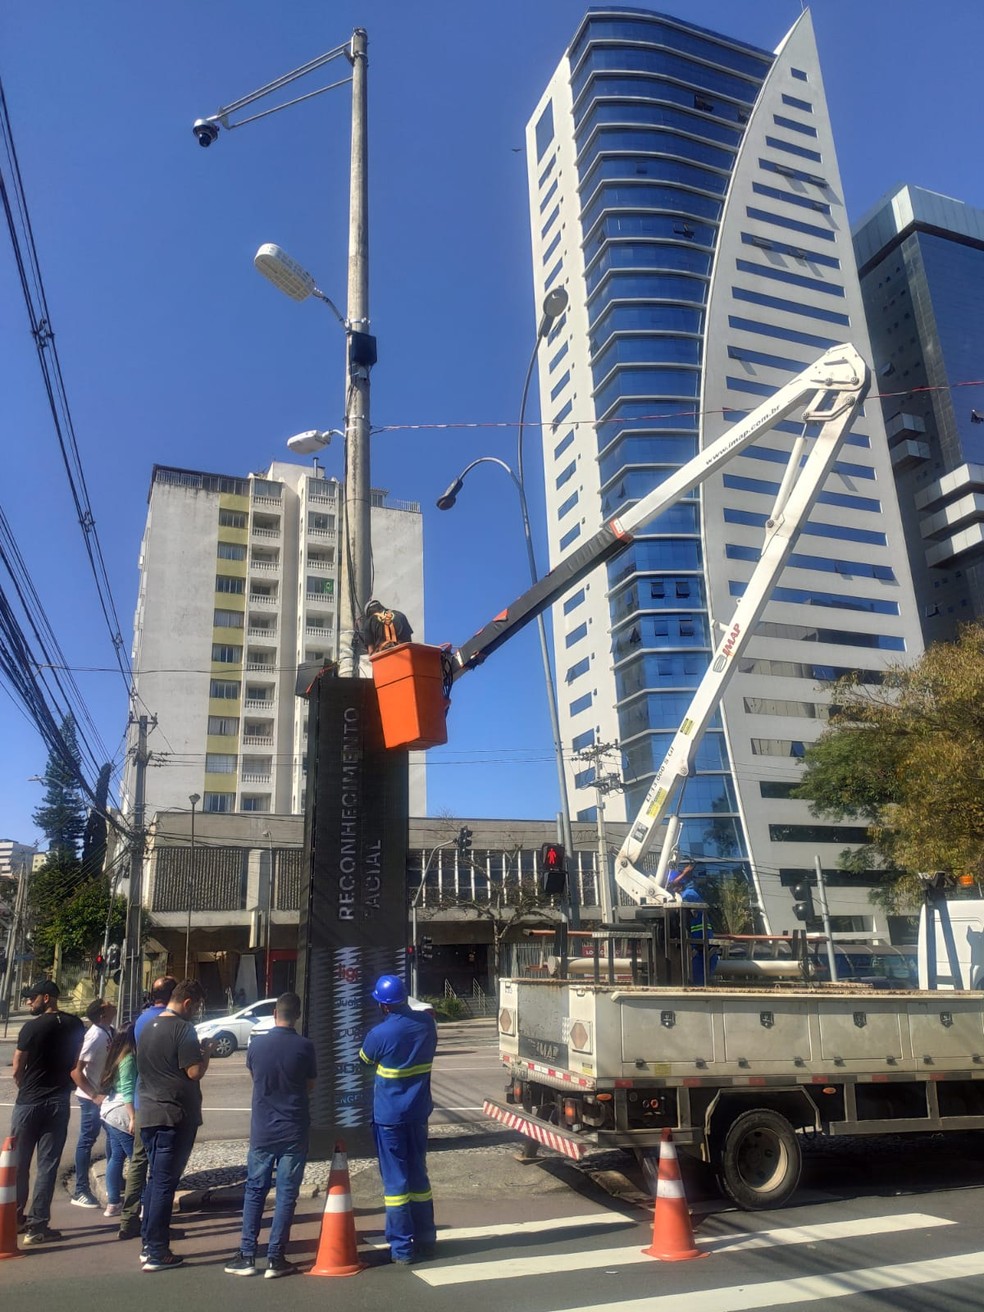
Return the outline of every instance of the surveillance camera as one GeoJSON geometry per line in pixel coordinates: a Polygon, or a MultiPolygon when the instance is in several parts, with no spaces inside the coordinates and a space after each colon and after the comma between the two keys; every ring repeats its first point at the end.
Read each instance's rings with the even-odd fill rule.
{"type": "Polygon", "coordinates": [[[193,131],[201,147],[206,148],[212,144],[217,138],[219,134],[219,129],[215,124],[207,120],[198,119],[193,126],[193,131]]]}

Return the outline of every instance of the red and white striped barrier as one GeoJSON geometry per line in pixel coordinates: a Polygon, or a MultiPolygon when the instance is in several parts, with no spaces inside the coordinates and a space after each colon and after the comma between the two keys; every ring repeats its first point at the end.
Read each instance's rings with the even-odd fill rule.
{"type": "Polygon", "coordinates": [[[22,1256],[17,1245],[16,1184],[18,1157],[16,1138],[10,1136],[4,1140],[0,1153],[0,1260],[22,1256]]]}
{"type": "Polygon", "coordinates": [[[574,1160],[579,1160],[588,1154],[592,1145],[579,1142],[526,1116],[511,1111],[493,1102],[486,1100],[483,1104],[483,1111],[486,1116],[574,1160]]]}

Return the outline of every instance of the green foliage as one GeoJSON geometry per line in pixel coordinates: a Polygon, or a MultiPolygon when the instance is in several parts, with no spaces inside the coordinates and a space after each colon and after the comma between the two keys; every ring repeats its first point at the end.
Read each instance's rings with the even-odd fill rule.
{"type": "Polygon", "coordinates": [[[89,812],[85,827],[82,846],[82,864],[87,874],[92,877],[101,875],[105,863],[107,826],[106,815],[112,768],[110,764],[104,764],[100,771],[95,792],[95,803],[89,812]]]}
{"type": "Polygon", "coordinates": [[[443,1020],[447,1021],[460,1019],[467,1013],[464,1001],[456,996],[443,996],[441,997],[430,997],[423,999],[434,1009],[437,1021],[443,1020]]]}
{"type": "Polygon", "coordinates": [[[60,731],[65,754],[52,751],[49,755],[44,775],[45,791],[43,802],[33,813],[33,820],[46,836],[50,855],[55,861],[77,860],[86,822],[86,811],[82,799],[78,770],[80,757],[74,720],[70,715],[63,720],[60,731]]]}
{"type": "Polygon", "coordinates": [[[702,898],[708,904],[711,924],[715,932],[731,934],[745,934],[753,932],[754,924],[751,908],[749,884],[742,874],[728,874],[714,880],[705,880],[699,887],[702,898]]]}
{"type": "Polygon", "coordinates": [[[51,962],[56,942],[61,942],[64,961],[79,960],[94,953],[103,943],[108,913],[111,941],[121,941],[125,929],[126,899],[118,895],[113,897],[110,909],[110,884],[107,878],[86,879],[80,862],[59,864],[50,862],[34,875],[29,886],[28,901],[34,916],[33,944],[38,963],[51,962]]]}
{"type": "Polygon", "coordinates": [[[829,728],[806,753],[803,780],[793,794],[811,801],[814,816],[834,820],[857,816],[869,825],[870,846],[842,853],[840,863],[847,870],[885,869],[893,873],[874,897],[890,910],[905,911],[919,904],[922,888],[917,872],[942,871],[984,879],[984,622],[963,627],[956,642],[933,644],[914,665],[891,667],[880,686],[863,684],[855,676],[838,681],[829,728]]]}

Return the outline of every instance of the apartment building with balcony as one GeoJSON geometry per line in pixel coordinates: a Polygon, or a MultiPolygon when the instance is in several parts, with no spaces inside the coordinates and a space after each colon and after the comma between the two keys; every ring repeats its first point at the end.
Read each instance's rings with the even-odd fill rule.
{"type": "MultiPolygon", "coordinates": [[[[335,659],[338,645],[339,527],[343,506],[343,486],[318,467],[275,461],[265,473],[240,476],[154,466],[147,519],[141,550],[139,591],[134,624],[133,664],[138,707],[156,720],[149,739],[151,758],[146,778],[147,811],[190,810],[190,795],[198,795],[201,814],[304,812],[308,702],[295,695],[297,668],[303,662],[335,659]]],[[[374,570],[380,597],[408,614],[418,637],[423,637],[422,521],[419,504],[391,500],[385,492],[374,491],[371,512],[374,570]]],[[[411,806],[427,810],[423,753],[411,759],[411,806]]],[[[133,796],[133,760],[124,776],[124,809],[133,796]]]]}

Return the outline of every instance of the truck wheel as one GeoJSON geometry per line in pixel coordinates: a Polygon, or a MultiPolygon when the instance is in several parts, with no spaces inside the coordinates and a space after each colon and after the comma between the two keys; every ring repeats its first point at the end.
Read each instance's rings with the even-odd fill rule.
{"type": "Polygon", "coordinates": [[[800,1144],[790,1122],[780,1114],[766,1109],[753,1109],[737,1117],[729,1127],[721,1150],[719,1164],[719,1181],[724,1192],[740,1207],[747,1210],[774,1208],[786,1202],[798,1186],[802,1164],[800,1144]]]}

